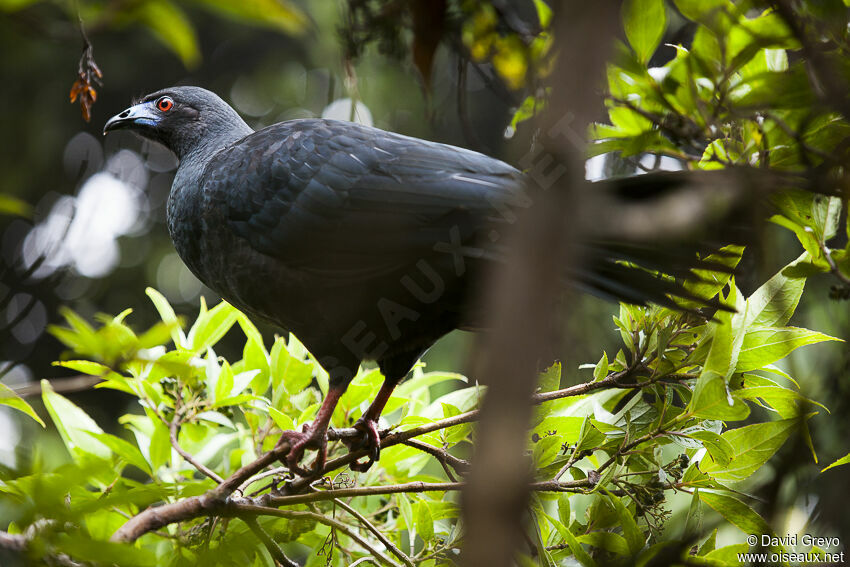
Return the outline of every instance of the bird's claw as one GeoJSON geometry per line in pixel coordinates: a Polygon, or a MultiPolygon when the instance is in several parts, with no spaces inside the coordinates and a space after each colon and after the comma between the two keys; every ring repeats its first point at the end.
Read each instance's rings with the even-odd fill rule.
{"type": "Polygon", "coordinates": [[[290,447],[289,451],[283,461],[290,471],[304,477],[310,477],[318,475],[325,466],[327,454],[327,432],[305,425],[302,432],[291,430],[282,432],[277,445],[288,441],[290,447]],[[306,449],[317,449],[317,456],[311,471],[300,467],[299,463],[306,449]]]}
{"type": "Polygon", "coordinates": [[[377,421],[372,419],[361,419],[354,424],[354,428],[360,430],[364,433],[363,437],[343,441],[351,452],[364,448],[368,449],[368,460],[362,463],[357,460],[353,461],[350,465],[351,470],[359,472],[367,472],[374,462],[379,460],[380,454],[381,444],[377,421]]]}

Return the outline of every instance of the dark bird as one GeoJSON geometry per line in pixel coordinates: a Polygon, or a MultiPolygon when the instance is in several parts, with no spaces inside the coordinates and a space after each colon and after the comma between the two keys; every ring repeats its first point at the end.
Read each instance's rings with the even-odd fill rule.
{"type": "MultiPolygon", "coordinates": [[[[379,458],[380,443],[377,421],[391,393],[427,348],[451,329],[479,329],[485,320],[475,306],[486,271],[505,254],[499,235],[527,201],[521,172],[506,163],[478,153],[343,121],[307,118],[279,123],[255,132],[220,97],[199,87],[174,87],[150,94],[106,123],[103,133],[127,128],[174,151],[180,162],[167,204],[167,227],[181,259],[200,280],[236,307],[295,333],[330,375],[330,389],[313,423],[302,432],[285,430],[280,438],[292,447],[285,461],[291,470],[308,475],[299,465],[305,449],[317,448],[316,471],[325,464],[328,425],[336,404],[364,360],[375,360],[386,379],[377,396],[355,426],[366,434],[359,444],[369,448],[369,461],[351,466],[363,471],[379,458]]],[[[636,251],[587,242],[589,263],[570,277],[580,285],[608,297],[638,303],[653,301],[670,304],[669,294],[682,296],[684,292],[672,282],[621,262],[636,251]]]]}

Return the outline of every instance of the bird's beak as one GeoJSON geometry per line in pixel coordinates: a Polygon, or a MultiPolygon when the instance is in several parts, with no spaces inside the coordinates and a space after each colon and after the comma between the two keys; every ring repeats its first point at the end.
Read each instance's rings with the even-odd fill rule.
{"type": "Polygon", "coordinates": [[[111,131],[128,128],[133,129],[153,128],[157,125],[160,119],[154,108],[154,101],[137,104],[114,116],[107,121],[103,130],[104,135],[111,131]]]}

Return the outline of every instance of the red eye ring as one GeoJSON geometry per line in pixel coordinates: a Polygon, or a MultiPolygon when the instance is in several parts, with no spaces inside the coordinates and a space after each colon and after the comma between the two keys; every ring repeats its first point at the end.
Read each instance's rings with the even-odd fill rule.
{"type": "Polygon", "coordinates": [[[163,112],[167,112],[173,108],[174,104],[173,100],[169,97],[163,96],[156,101],[156,106],[159,110],[163,112]]]}

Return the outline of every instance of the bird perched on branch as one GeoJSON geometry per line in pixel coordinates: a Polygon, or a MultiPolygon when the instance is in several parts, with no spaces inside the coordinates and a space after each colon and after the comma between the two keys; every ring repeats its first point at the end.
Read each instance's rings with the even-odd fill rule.
{"type": "MultiPolygon", "coordinates": [[[[510,165],[476,152],[341,121],[308,118],[279,123],[255,132],[218,96],[199,87],[174,87],[150,94],[106,123],[104,132],[129,129],[172,150],[180,160],[167,205],[167,226],[179,255],[197,277],[234,306],[295,333],[330,376],[330,388],[313,423],[302,431],[284,431],[280,440],[291,445],[285,464],[302,475],[312,474],[299,465],[306,449],[318,449],[314,470],[321,470],[326,460],[327,429],[334,408],[364,359],[376,361],[386,381],[355,427],[364,432],[364,439],[349,445],[369,448],[368,461],[351,465],[356,470],[366,470],[379,456],[378,418],[393,390],[432,343],[453,329],[478,329],[485,323],[476,301],[486,272],[504,257],[503,231],[515,219],[518,208],[530,205],[522,174],[510,165]]],[[[635,259],[637,248],[586,242],[586,263],[566,276],[601,295],[634,303],[657,302],[670,305],[670,295],[687,296],[686,292],[670,280],[620,261],[635,259]]],[[[642,256],[652,269],[670,268],[652,264],[654,256],[642,256]]]]}

